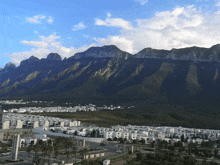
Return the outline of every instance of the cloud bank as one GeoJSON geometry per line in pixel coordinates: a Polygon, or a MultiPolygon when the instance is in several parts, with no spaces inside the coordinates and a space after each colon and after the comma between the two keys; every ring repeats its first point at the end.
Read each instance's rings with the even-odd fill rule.
{"type": "Polygon", "coordinates": [[[135,26],[132,26],[132,22],[124,20],[120,22],[114,20],[120,18],[108,18],[104,21],[96,21],[96,25],[109,26],[122,27],[120,35],[114,36],[108,36],[105,38],[96,38],[96,41],[98,41],[99,45],[106,44],[114,44],[125,51],[132,53],[136,53],[141,50],[147,47],[150,47],[158,49],[167,49],[188,47],[195,46],[206,47],[210,47],[215,44],[220,43],[220,32],[219,28],[220,22],[220,11],[213,13],[203,13],[198,9],[193,6],[186,7],[178,7],[170,11],[166,11],[155,13],[155,16],[150,19],[139,19],[135,20],[135,26]]]}
{"type": "MultiPolygon", "coordinates": [[[[65,47],[62,43],[58,41],[61,37],[56,35],[55,33],[48,36],[39,36],[39,40],[35,41],[28,41],[24,40],[19,43],[29,45],[32,49],[29,51],[10,54],[12,62],[19,64],[21,60],[26,59],[33,55],[39,58],[45,58],[50,52],[57,52],[63,57],[69,57],[78,52],[84,51],[91,46],[116,45],[122,50],[134,54],[147,47],[151,47],[157,49],[165,49],[169,50],[173,48],[181,48],[194,46],[205,47],[210,47],[213,45],[220,43],[220,32],[219,28],[220,24],[220,10],[213,13],[204,13],[199,9],[193,6],[189,6],[185,7],[178,7],[170,11],[157,12],[151,19],[138,19],[132,22],[119,18],[112,18],[110,13],[107,14],[107,18],[105,20],[95,19],[95,26],[106,26],[106,28],[119,27],[119,35],[108,35],[102,38],[92,37],[83,34],[84,38],[93,38],[94,43],[80,47],[82,48],[69,47],[65,47]]],[[[81,21],[79,24],[75,25],[72,30],[77,30],[85,28],[85,26],[81,21]]],[[[42,16],[34,17],[36,23],[41,19],[46,19],[42,16]]]]}
{"type": "Polygon", "coordinates": [[[32,47],[33,48],[29,51],[27,51],[15,53],[10,54],[9,57],[10,57],[12,62],[18,65],[23,60],[27,59],[32,55],[41,59],[42,58],[46,58],[49,53],[54,52],[55,52],[61,55],[62,58],[67,57],[69,57],[75,54],[75,53],[84,51],[90,47],[94,45],[90,45],[88,46],[86,45],[80,48],[68,47],[63,46],[60,42],[56,41],[62,37],[56,35],[55,33],[52,34],[46,37],[44,36],[39,36],[40,41],[28,41],[24,40],[19,43],[23,44],[28,45],[32,47]]]}

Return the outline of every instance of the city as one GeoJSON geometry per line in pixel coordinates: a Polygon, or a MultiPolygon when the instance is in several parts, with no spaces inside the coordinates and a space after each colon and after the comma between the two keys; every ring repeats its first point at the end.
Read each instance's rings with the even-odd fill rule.
{"type": "MultiPolygon", "coordinates": [[[[220,146],[220,130],[203,129],[178,127],[160,126],[146,126],[126,125],[128,126],[117,125],[109,127],[103,127],[85,124],[83,122],[55,117],[42,116],[30,114],[24,114],[25,112],[18,111],[10,112],[2,110],[3,114],[2,121],[1,139],[2,151],[0,154],[0,162],[4,163],[5,162],[12,163],[22,161],[22,163],[30,164],[36,162],[49,162],[54,165],[59,164],[64,164],[68,165],[85,161],[95,161],[96,159],[103,160],[103,164],[105,163],[118,164],[121,160],[114,159],[115,156],[123,157],[128,154],[135,155],[157,153],[161,150],[168,148],[175,151],[175,149],[180,150],[187,155],[189,151],[187,147],[195,145],[198,153],[194,155],[194,161],[204,161],[204,157],[208,161],[215,161],[219,162],[220,152],[218,149],[220,146]],[[57,138],[67,138],[67,140],[71,140],[72,147],[75,148],[75,155],[71,156],[71,149],[64,147],[58,151],[60,156],[56,156],[54,149],[57,138]],[[44,155],[44,150],[33,153],[34,152],[34,148],[43,143],[50,144],[53,149],[49,154],[44,155]],[[208,151],[210,153],[205,155],[203,153],[204,146],[206,146],[204,153],[208,151]],[[85,152],[84,155],[80,156],[81,152],[85,152]],[[51,157],[54,153],[56,157],[51,157]],[[198,152],[201,147],[201,153],[198,152]],[[18,146],[13,148],[13,145],[18,146]],[[2,147],[7,145],[7,148],[2,147]]],[[[61,109],[61,107],[45,107],[44,111],[58,108],[61,109]]],[[[34,109],[30,107],[27,109],[34,109]]],[[[70,111],[74,113],[76,111],[70,111]]]]}

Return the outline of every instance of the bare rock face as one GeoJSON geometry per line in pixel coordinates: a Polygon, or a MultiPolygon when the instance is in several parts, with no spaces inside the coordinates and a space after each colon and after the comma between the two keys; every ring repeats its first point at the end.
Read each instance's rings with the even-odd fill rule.
{"type": "Polygon", "coordinates": [[[129,58],[127,57],[132,55],[126,52],[121,51],[120,49],[113,45],[109,45],[111,46],[96,47],[92,47],[85,51],[86,52],[77,53],[71,58],[77,59],[85,57],[104,58],[107,57],[120,57],[129,58]]]}
{"type": "Polygon", "coordinates": [[[47,56],[47,60],[52,60],[61,61],[62,60],[61,56],[57,53],[51,53],[47,56]]]}
{"type": "Polygon", "coordinates": [[[32,65],[40,60],[36,57],[34,56],[29,57],[31,58],[21,61],[20,66],[27,65],[32,65]]]}
{"type": "Polygon", "coordinates": [[[187,48],[177,49],[173,49],[169,51],[167,50],[159,50],[150,48],[146,48],[134,55],[135,58],[153,58],[166,59],[181,60],[200,61],[220,61],[220,45],[218,44],[219,45],[215,45],[210,48],[191,47],[187,48]]]}
{"type": "Polygon", "coordinates": [[[10,62],[6,64],[4,68],[4,70],[9,70],[17,68],[16,67],[16,65],[10,62]]]}

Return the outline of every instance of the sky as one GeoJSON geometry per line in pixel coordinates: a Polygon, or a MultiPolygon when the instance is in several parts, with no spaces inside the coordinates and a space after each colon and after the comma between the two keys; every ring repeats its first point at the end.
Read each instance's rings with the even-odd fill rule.
{"type": "Polygon", "coordinates": [[[207,47],[220,43],[220,0],[148,0],[15,0],[0,0],[0,68],[3,68],[8,62],[12,62],[18,66],[22,60],[28,59],[32,55],[39,58],[46,58],[48,54],[52,52],[60,54],[62,58],[73,56],[75,53],[84,51],[92,46],[115,45],[122,50],[134,54],[145,48],[150,47],[156,49],[164,49],[181,48],[194,46],[207,47]]]}

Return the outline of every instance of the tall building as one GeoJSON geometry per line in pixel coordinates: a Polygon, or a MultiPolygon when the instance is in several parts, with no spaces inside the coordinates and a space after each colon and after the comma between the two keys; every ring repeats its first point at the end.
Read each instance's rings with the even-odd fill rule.
{"type": "Polygon", "coordinates": [[[16,162],[18,154],[18,149],[19,145],[20,135],[14,135],[13,139],[12,140],[12,156],[11,154],[12,158],[11,156],[12,160],[15,160],[16,162]]]}

